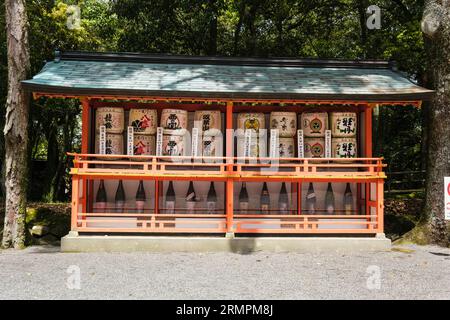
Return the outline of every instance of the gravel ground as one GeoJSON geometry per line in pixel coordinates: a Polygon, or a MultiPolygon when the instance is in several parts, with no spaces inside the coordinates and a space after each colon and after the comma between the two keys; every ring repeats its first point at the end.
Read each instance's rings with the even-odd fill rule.
{"type": "Polygon", "coordinates": [[[166,254],[144,253],[109,253],[61,254],[58,247],[42,247],[29,248],[19,252],[10,250],[0,251],[0,299],[281,299],[450,299],[450,249],[428,246],[410,246],[396,247],[390,252],[362,253],[265,253],[261,252],[245,255],[230,253],[172,253],[166,254]],[[68,289],[69,266],[80,267],[80,289],[68,289]],[[380,282],[375,281],[379,270],[380,282]]]}

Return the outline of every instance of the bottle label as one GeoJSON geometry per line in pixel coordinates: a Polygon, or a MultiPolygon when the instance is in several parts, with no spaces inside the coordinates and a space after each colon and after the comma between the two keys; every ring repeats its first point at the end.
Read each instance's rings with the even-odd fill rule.
{"type": "Polygon", "coordinates": [[[239,204],[240,210],[247,211],[248,209],[249,203],[247,202],[239,202],[239,204]]]}
{"type": "Polygon", "coordinates": [[[186,204],[187,210],[190,211],[194,211],[196,203],[193,201],[187,201],[186,204]]]}
{"type": "Polygon", "coordinates": [[[352,206],[351,204],[347,204],[344,206],[345,214],[348,215],[352,213],[352,206]]]}
{"type": "Polygon", "coordinates": [[[125,202],[123,201],[116,201],[115,203],[115,207],[118,209],[123,209],[125,205],[125,202]]]}
{"type": "Polygon", "coordinates": [[[138,211],[138,212],[142,212],[144,211],[145,201],[141,201],[139,200],[137,201],[136,202],[136,207],[138,211]]]}
{"type": "Polygon", "coordinates": [[[107,203],[105,202],[96,202],[96,208],[98,212],[105,212],[107,205],[107,203]]]}
{"type": "Polygon", "coordinates": [[[313,193],[307,194],[306,198],[309,199],[315,198],[316,196],[314,192],[313,193]]]}
{"type": "Polygon", "coordinates": [[[265,204],[263,205],[261,205],[261,210],[264,211],[268,211],[269,209],[269,205],[265,204]]]}
{"type": "Polygon", "coordinates": [[[334,206],[330,205],[328,205],[326,209],[328,214],[333,214],[334,212],[334,206]]]}
{"type": "Polygon", "coordinates": [[[174,212],[175,206],[175,202],[173,201],[166,201],[166,213],[171,214],[175,213],[174,212]]]}
{"type": "Polygon", "coordinates": [[[215,212],[216,206],[216,202],[212,202],[210,201],[208,202],[207,203],[207,209],[209,214],[214,214],[215,212]]]}

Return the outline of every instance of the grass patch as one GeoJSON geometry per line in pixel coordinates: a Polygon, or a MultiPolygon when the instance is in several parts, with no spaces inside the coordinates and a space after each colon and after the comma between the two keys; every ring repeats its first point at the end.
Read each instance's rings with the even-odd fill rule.
{"type": "MultiPolygon", "coordinates": [[[[29,230],[35,225],[47,226],[53,235],[43,237],[43,242],[48,243],[59,240],[59,238],[65,236],[70,230],[70,217],[71,209],[69,203],[42,203],[39,202],[35,203],[30,203],[27,205],[26,218],[25,216],[26,229],[29,230]]],[[[3,234],[5,211],[4,207],[0,207],[0,240],[3,234]]],[[[31,244],[42,243],[42,241],[32,238],[29,232],[27,232],[27,245],[31,244]]]]}

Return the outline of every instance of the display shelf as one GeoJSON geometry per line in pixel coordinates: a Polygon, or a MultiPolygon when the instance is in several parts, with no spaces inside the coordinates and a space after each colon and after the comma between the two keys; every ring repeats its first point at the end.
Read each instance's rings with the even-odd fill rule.
{"type": "Polygon", "coordinates": [[[276,162],[272,164],[260,163],[274,159],[268,158],[255,158],[256,163],[244,163],[249,158],[225,157],[215,158],[215,163],[203,163],[202,157],[172,157],[81,154],[70,154],[74,159],[74,167],[71,171],[74,183],[73,196],[73,209],[76,213],[72,226],[73,230],[84,232],[191,233],[225,233],[223,232],[273,234],[346,233],[376,233],[382,230],[382,187],[384,177],[382,158],[328,159],[314,159],[282,158],[283,163],[276,162]],[[155,189],[147,195],[149,199],[155,199],[154,203],[142,213],[135,213],[132,205],[122,213],[95,212],[93,205],[94,182],[100,179],[132,181],[141,180],[154,182],[155,189]],[[207,208],[201,204],[190,214],[184,206],[177,206],[174,214],[167,214],[161,202],[163,198],[162,181],[212,181],[225,183],[224,200],[224,207],[216,210],[217,214],[205,214],[207,208]],[[302,206],[302,183],[309,182],[355,183],[357,190],[357,203],[351,215],[342,215],[342,210],[337,208],[334,214],[323,214],[325,211],[319,204],[316,215],[304,214],[302,206]],[[290,183],[290,200],[292,205],[288,210],[289,214],[280,214],[279,210],[271,208],[267,215],[254,208],[250,209],[244,213],[238,209],[234,193],[236,188],[233,184],[241,182],[264,182],[273,183],[286,182],[290,183]],[[363,200],[364,193],[375,194],[374,199],[363,200]],[[168,158],[178,161],[167,163],[168,158]],[[111,156],[120,160],[110,161],[111,156]],[[281,167],[291,171],[280,171],[281,167]],[[84,188],[91,191],[83,192],[84,188]]]}

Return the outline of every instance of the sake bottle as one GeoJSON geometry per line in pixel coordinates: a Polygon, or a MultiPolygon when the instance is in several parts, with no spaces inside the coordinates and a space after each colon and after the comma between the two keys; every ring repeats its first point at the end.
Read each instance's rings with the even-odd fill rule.
{"type": "Polygon", "coordinates": [[[317,199],[313,185],[314,184],[310,182],[306,196],[306,210],[308,215],[314,215],[316,211],[316,205],[317,199]]]}
{"type": "Polygon", "coordinates": [[[101,179],[100,182],[97,192],[96,199],[96,207],[98,212],[106,212],[107,200],[107,195],[103,179],[101,179]]]}
{"type": "Polygon", "coordinates": [[[334,194],[331,183],[328,183],[328,185],[325,197],[325,207],[327,214],[334,214],[335,210],[335,199],[334,194]]]}
{"type": "Polygon", "coordinates": [[[169,214],[174,214],[175,210],[175,208],[176,196],[174,191],[173,182],[171,181],[169,181],[168,190],[167,188],[165,199],[165,203],[166,213],[169,214]]]}
{"type": "Polygon", "coordinates": [[[268,183],[264,182],[260,198],[260,203],[261,213],[264,214],[269,214],[270,206],[270,197],[268,189],[267,184],[268,183]]]}
{"type": "Polygon", "coordinates": [[[146,198],[145,192],[144,185],[142,180],[140,180],[136,194],[136,200],[135,198],[136,204],[136,209],[138,213],[143,213],[144,211],[145,202],[146,198]]]}
{"type": "Polygon", "coordinates": [[[217,196],[214,185],[214,182],[211,182],[209,190],[207,196],[207,210],[208,214],[214,214],[215,212],[217,200],[217,196]]]}
{"type": "Polygon", "coordinates": [[[244,214],[248,213],[249,198],[245,182],[243,182],[241,188],[239,195],[239,207],[242,214],[244,214]]]}
{"type": "Polygon", "coordinates": [[[283,182],[281,187],[278,201],[279,213],[282,214],[288,214],[289,208],[289,200],[286,187],[286,184],[283,182]]]}
{"type": "Polygon", "coordinates": [[[350,183],[347,183],[346,188],[344,194],[344,199],[343,201],[344,205],[344,209],[345,215],[351,215],[353,212],[353,197],[350,185],[350,183]]]}
{"type": "Polygon", "coordinates": [[[115,196],[115,206],[116,212],[121,213],[124,211],[125,201],[125,193],[122,180],[119,180],[119,181],[115,196]]]}
{"type": "Polygon", "coordinates": [[[188,213],[192,214],[193,213],[195,212],[196,196],[193,181],[190,181],[188,189],[186,196],[186,204],[188,213]]]}

